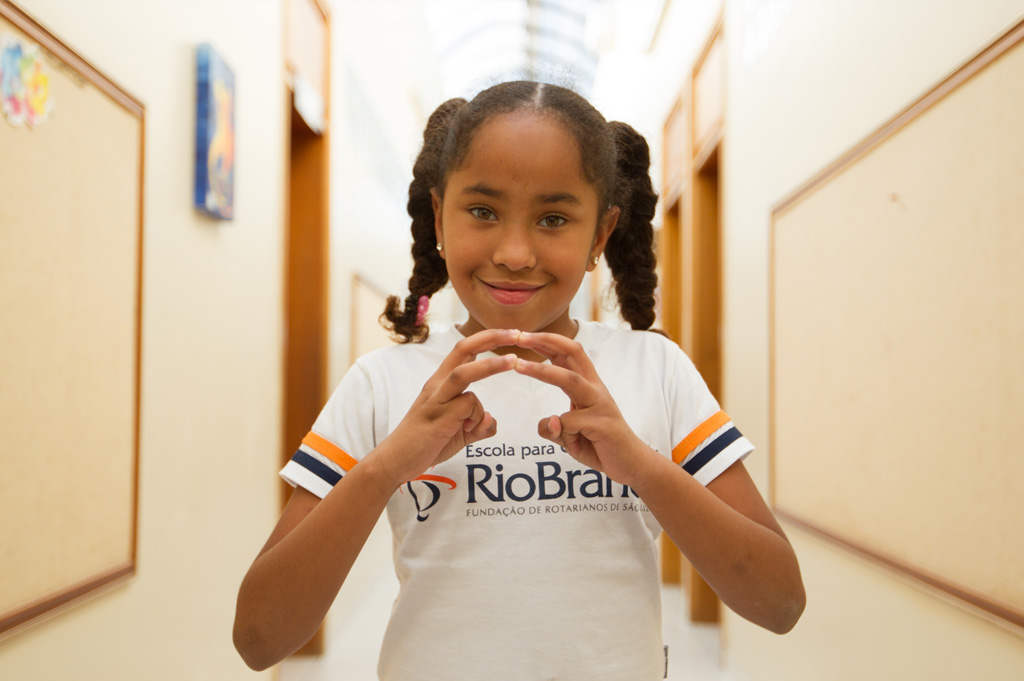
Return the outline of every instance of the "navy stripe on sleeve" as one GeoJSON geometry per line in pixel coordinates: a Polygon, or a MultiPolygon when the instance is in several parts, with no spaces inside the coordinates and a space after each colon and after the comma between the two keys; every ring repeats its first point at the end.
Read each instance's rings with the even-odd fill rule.
{"type": "Polygon", "coordinates": [[[704,466],[723,450],[742,436],[740,432],[737,428],[733,427],[725,431],[689,460],[683,464],[683,469],[692,475],[694,475],[704,466]]]}
{"type": "Polygon", "coordinates": [[[341,475],[315,458],[300,449],[293,455],[292,460],[305,468],[333,486],[337,484],[341,479],[341,475]]]}

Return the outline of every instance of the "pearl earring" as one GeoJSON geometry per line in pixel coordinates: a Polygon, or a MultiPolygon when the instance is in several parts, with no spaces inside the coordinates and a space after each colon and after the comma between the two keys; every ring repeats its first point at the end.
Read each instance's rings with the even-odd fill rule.
{"type": "Polygon", "coordinates": [[[440,242],[436,244],[436,248],[438,252],[441,252],[443,248],[443,246],[440,242]]]}
{"type": "Polygon", "coordinates": [[[599,262],[599,256],[594,256],[592,261],[594,265],[597,265],[599,262]]]}

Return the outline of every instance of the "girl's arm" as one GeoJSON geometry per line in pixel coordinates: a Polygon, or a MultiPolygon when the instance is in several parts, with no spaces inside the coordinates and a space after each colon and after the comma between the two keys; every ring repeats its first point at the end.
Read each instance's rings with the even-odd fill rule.
{"type": "Polygon", "coordinates": [[[315,634],[394,490],[380,471],[376,457],[368,457],[351,470],[323,500],[301,487],[295,488],[275,528],[243,580],[238,595],[233,636],[235,647],[248,666],[259,671],[272,666],[300,648],[315,634]]]}
{"type": "Polygon", "coordinates": [[[563,389],[571,403],[569,412],[542,420],[537,427],[540,435],[566,448],[572,457],[636,491],[674,542],[728,607],[747,619],[776,633],[785,633],[794,627],[804,608],[805,596],[799,566],[791,546],[741,463],[734,464],[705,487],[684,470],[642,442],[629,427],[580,344],[556,334],[523,334],[516,344],[535,351],[551,360],[549,365],[519,360],[515,370],[563,389]]]}
{"type": "Polygon", "coordinates": [[[645,466],[629,484],[650,509],[669,536],[728,607],[748,620],[778,634],[786,633],[795,626],[804,609],[805,594],[795,553],[741,462],[735,463],[705,487],[672,461],[648,448],[645,466]]]}
{"type": "Polygon", "coordinates": [[[282,660],[308,641],[322,622],[366,540],[397,487],[471,444],[495,434],[497,424],[473,393],[465,391],[472,383],[512,368],[515,355],[476,358],[477,354],[511,343],[519,332],[488,330],[459,342],[426,384],[405,417],[392,433],[350,470],[322,501],[306,490],[296,488],[269,539],[244,578],[239,591],[233,636],[236,648],[249,666],[260,671],[282,660]]]}

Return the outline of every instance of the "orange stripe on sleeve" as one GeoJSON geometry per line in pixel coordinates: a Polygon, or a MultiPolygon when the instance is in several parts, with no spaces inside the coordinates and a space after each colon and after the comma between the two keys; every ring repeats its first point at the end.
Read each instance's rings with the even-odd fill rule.
{"type": "Polygon", "coordinates": [[[334,462],[347,472],[351,470],[358,462],[340,448],[324,438],[311,431],[303,438],[302,443],[308,445],[334,462]]]}
{"type": "Polygon", "coordinates": [[[672,450],[672,456],[674,463],[678,464],[682,463],[691,452],[717,430],[727,424],[732,419],[723,411],[719,411],[708,419],[695,429],[681,442],[672,450]]]}

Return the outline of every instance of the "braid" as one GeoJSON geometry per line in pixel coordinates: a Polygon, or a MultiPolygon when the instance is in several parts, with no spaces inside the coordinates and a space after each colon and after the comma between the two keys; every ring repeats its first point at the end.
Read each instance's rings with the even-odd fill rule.
{"type": "Polygon", "coordinates": [[[650,155],[646,139],[626,123],[610,122],[609,126],[614,136],[617,153],[618,181],[613,202],[621,209],[617,226],[610,236],[605,251],[607,261],[612,273],[621,314],[633,329],[650,329],[655,320],[655,292],[657,285],[656,259],[654,248],[654,232],[652,224],[657,200],[649,175],[650,155]]]}
{"type": "Polygon", "coordinates": [[[437,242],[435,233],[431,189],[439,185],[438,178],[440,157],[453,117],[466,100],[456,98],[446,101],[435,110],[429,119],[423,135],[423,146],[413,166],[413,179],[409,188],[407,211],[411,218],[413,271],[408,283],[410,294],[404,301],[404,309],[400,309],[401,301],[397,296],[389,296],[385,310],[381,317],[381,323],[392,332],[394,339],[399,343],[422,342],[429,336],[429,328],[425,322],[417,319],[418,301],[421,296],[430,297],[448,282],[446,264],[436,249],[437,242]]]}

